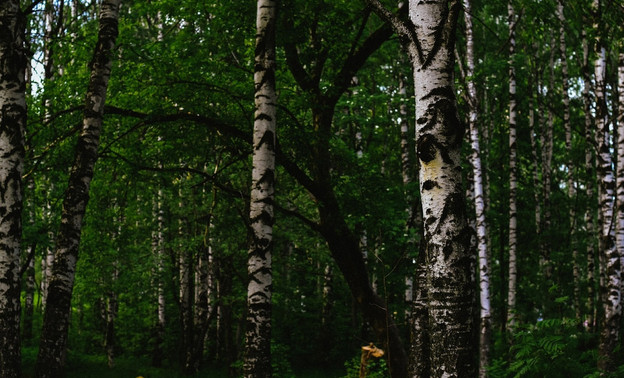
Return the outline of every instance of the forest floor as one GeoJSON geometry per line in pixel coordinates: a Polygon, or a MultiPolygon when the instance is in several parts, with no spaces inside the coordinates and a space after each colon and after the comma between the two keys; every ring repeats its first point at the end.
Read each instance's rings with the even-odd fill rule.
{"type": "MultiPolygon", "coordinates": [[[[221,378],[228,377],[227,370],[214,367],[206,367],[193,376],[183,375],[177,366],[164,366],[160,368],[150,366],[150,361],[146,359],[118,357],[113,368],[108,368],[106,356],[94,356],[69,353],[65,374],[65,378],[134,378],[138,377],[149,378],[221,378]]],[[[37,355],[37,347],[26,347],[22,349],[23,378],[34,378],[34,367],[37,355]]],[[[335,371],[307,370],[295,372],[294,376],[298,378],[336,378],[345,376],[345,371],[335,371]]]]}

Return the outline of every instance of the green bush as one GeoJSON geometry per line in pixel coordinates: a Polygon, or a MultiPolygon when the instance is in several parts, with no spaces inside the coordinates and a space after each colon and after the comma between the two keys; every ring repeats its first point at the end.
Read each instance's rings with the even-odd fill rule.
{"type": "Polygon", "coordinates": [[[569,319],[550,319],[540,321],[533,325],[521,326],[514,335],[513,344],[510,349],[510,358],[502,357],[494,360],[489,371],[490,377],[583,377],[593,372],[596,365],[596,352],[592,345],[592,336],[579,331],[577,322],[569,319]]]}

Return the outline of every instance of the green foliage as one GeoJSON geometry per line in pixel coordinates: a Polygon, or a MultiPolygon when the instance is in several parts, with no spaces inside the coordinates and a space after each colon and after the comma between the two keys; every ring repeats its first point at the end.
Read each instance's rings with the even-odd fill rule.
{"type": "Polygon", "coordinates": [[[494,360],[489,371],[490,377],[581,377],[594,371],[596,363],[595,342],[595,336],[579,331],[577,322],[569,319],[545,319],[533,325],[525,325],[520,327],[514,335],[513,343],[511,347],[509,360],[503,357],[494,360]]]}
{"type": "MultiPolygon", "coordinates": [[[[389,373],[385,359],[381,358],[373,358],[370,359],[366,369],[367,372],[366,375],[367,378],[389,378],[389,373]]],[[[361,356],[357,356],[344,363],[347,373],[343,378],[356,378],[360,377],[360,366],[361,356]]]]}

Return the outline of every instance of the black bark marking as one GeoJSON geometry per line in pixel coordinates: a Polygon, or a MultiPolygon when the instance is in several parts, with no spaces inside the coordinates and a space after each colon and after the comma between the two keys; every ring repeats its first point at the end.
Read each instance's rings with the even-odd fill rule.
{"type": "Polygon", "coordinates": [[[438,183],[436,181],[432,180],[426,180],[423,184],[422,186],[423,190],[430,190],[436,187],[439,187],[438,183]]]}
{"type": "Polygon", "coordinates": [[[417,143],[417,153],[419,158],[422,162],[426,164],[435,159],[436,153],[436,146],[437,142],[434,136],[430,134],[425,134],[420,137],[417,143]]]}
{"type": "MultiPolygon", "coordinates": [[[[256,147],[257,151],[262,145],[266,144],[269,151],[275,151],[275,137],[273,132],[269,130],[266,130],[261,139],[256,147]]],[[[271,117],[265,116],[269,118],[271,117]]]]}

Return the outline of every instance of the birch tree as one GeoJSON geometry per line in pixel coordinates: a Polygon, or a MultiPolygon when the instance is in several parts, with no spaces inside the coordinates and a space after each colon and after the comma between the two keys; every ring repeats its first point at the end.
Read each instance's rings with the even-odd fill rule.
{"type": "MultiPolygon", "coordinates": [[[[585,30],[583,28],[582,33],[583,57],[582,73],[583,81],[583,92],[582,90],[583,102],[585,147],[586,194],[590,204],[594,197],[594,167],[595,159],[593,151],[594,147],[593,121],[591,113],[591,107],[592,101],[590,93],[591,83],[591,75],[589,65],[589,44],[585,30]]],[[[594,277],[595,267],[595,255],[594,242],[595,238],[594,219],[594,211],[592,206],[587,206],[584,217],[586,236],[588,241],[586,250],[587,258],[587,285],[588,289],[587,296],[587,317],[588,331],[593,332],[595,325],[595,295],[594,291],[595,281],[594,277]]]]}
{"type": "Polygon", "coordinates": [[[485,378],[489,364],[489,351],[491,327],[490,290],[489,270],[487,240],[487,228],[485,216],[485,211],[482,168],[480,154],[478,119],[478,105],[477,90],[475,82],[474,41],[471,4],[471,0],[463,0],[466,29],[466,65],[467,87],[469,107],[469,125],[471,148],[471,162],[474,180],[474,197],[476,217],[477,247],[478,253],[479,275],[480,321],[479,362],[479,376],[485,378]]]}
{"type": "Polygon", "coordinates": [[[275,35],[277,0],[258,0],[257,6],[254,78],[255,92],[255,115],[253,139],[253,164],[250,208],[251,240],[248,255],[248,273],[246,334],[243,373],[245,377],[271,377],[271,353],[270,349],[271,331],[271,318],[272,272],[271,263],[273,242],[275,165],[276,125],[276,105],[277,97],[275,87],[275,35]]]}
{"type": "Polygon", "coordinates": [[[71,300],[80,240],[81,227],[89,198],[89,189],[97,157],[107,88],[112,66],[112,52],[118,32],[118,19],[121,0],[104,0],[101,5],[98,38],[90,66],[91,72],[86,96],[82,129],[76,146],[74,162],[70,173],[68,187],[66,191],[61,218],[61,224],[57,238],[54,264],[48,287],[48,294],[38,357],[36,365],[36,376],[40,378],[61,376],[64,366],[71,306],[71,300]]]}
{"type": "Polygon", "coordinates": [[[26,120],[25,75],[27,64],[25,44],[25,35],[26,19],[20,8],[20,1],[10,0],[0,3],[0,192],[2,193],[0,205],[0,376],[10,378],[21,377],[20,329],[20,245],[22,233],[21,217],[22,207],[22,178],[24,154],[24,142],[23,138],[26,120]]]}
{"type": "MultiPolygon", "coordinates": [[[[596,117],[597,172],[599,187],[600,234],[599,247],[604,263],[604,283],[601,287],[601,296],[603,311],[599,345],[598,366],[599,370],[609,372],[614,370],[615,349],[618,344],[619,326],[621,315],[620,260],[616,243],[614,211],[615,185],[610,148],[610,136],[608,123],[605,92],[606,74],[606,50],[599,35],[595,44],[596,51],[595,74],[596,117]]],[[[594,10],[598,11],[600,6],[600,0],[594,0],[594,10]]],[[[600,15],[593,21],[598,22],[600,15]]]]}
{"type": "Polygon", "coordinates": [[[515,323],[517,276],[517,183],[517,158],[516,135],[516,119],[517,115],[516,106],[516,85],[515,68],[514,64],[516,43],[515,38],[516,18],[513,0],[509,0],[508,5],[509,47],[509,172],[510,170],[509,179],[509,275],[507,305],[507,328],[512,333],[515,323]]]}
{"type": "MultiPolygon", "coordinates": [[[[616,232],[617,246],[620,258],[620,269],[622,269],[622,261],[624,258],[624,51],[619,52],[618,67],[618,103],[617,132],[618,139],[617,142],[617,177],[616,181],[617,191],[617,221],[616,232]]],[[[622,285],[619,292],[622,292],[622,285]]],[[[624,49],[623,45],[620,49],[624,49]]]]}
{"type": "Polygon", "coordinates": [[[416,150],[420,164],[419,179],[424,222],[424,250],[428,263],[426,275],[429,323],[430,376],[473,376],[475,372],[472,338],[472,311],[473,301],[470,241],[472,232],[467,223],[462,185],[460,152],[464,131],[463,125],[458,116],[453,79],[455,34],[461,1],[439,1],[422,2],[413,0],[409,2],[409,21],[405,21],[389,11],[377,0],[367,1],[383,19],[390,21],[402,40],[412,62],[415,87],[416,111],[416,150]]]}

